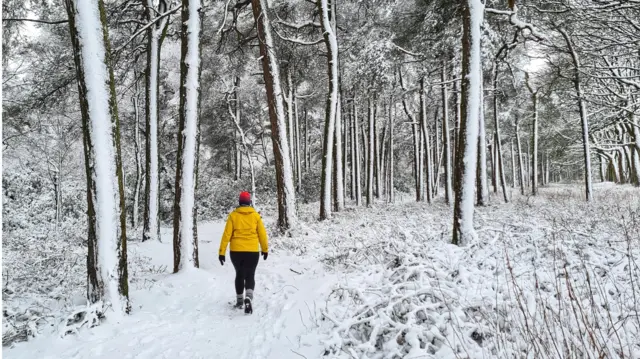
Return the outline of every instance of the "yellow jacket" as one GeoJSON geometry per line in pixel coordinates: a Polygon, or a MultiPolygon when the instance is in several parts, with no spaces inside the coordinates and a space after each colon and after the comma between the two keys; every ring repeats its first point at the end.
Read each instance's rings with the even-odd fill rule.
{"type": "Polygon", "coordinates": [[[230,250],[236,252],[268,252],[268,240],[265,228],[260,215],[256,212],[254,208],[249,206],[240,206],[230,213],[227,219],[225,229],[220,243],[219,254],[224,256],[226,252],[227,246],[230,241],[230,250]]]}

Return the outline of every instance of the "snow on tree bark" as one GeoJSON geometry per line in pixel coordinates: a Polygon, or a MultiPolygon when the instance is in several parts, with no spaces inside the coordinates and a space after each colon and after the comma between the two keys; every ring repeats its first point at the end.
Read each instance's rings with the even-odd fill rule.
{"type": "Polygon", "coordinates": [[[328,52],[327,57],[328,64],[327,69],[329,81],[329,87],[326,101],[325,118],[325,123],[323,147],[321,184],[320,215],[321,220],[329,218],[331,214],[332,167],[333,163],[334,137],[338,97],[338,46],[336,37],[330,20],[328,0],[317,0],[317,4],[320,15],[324,41],[328,52]]]}
{"type": "Polygon", "coordinates": [[[181,61],[181,75],[178,144],[174,213],[174,236],[173,240],[174,252],[174,272],[198,267],[197,237],[195,233],[195,222],[194,215],[198,141],[199,115],[200,64],[201,4],[199,0],[182,0],[181,61]]]}
{"type": "Polygon", "coordinates": [[[559,29],[560,34],[562,35],[567,45],[574,66],[573,71],[573,79],[572,79],[576,93],[581,121],[582,129],[582,136],[584,160],[584,167],[585,189],[586,201],[591,201],[593,197],[590,150],[588,114],[586,107],[585,98],[583,93],[580,74],[582,70],[579,56],[577,52],[574,48],[572,40],[565,30],[559,29]]]}
{"type": "Polygon", "coordinates": [[[476,235],[473,226],[474,202],[474,186],[477,162],[477,147],[480,103],[481,99],[481,24],[483,20],[484,6],[480,0],[467,0],[462,3],[463,9],[462,64],[462,72],[463,76],[461,88],[462,92],[460,130],[456,161],[455,195],[452,244],[463,245],[469,242],[476,235]]]}
{"type": "MultiPolygon", "coordinates": [[[[146,136],[145,153],[146,157],[145,166],[146,179],[145,188],[145,208],[144,213],[143,236],[142,240],[160,240],[159,229],[160,225],[159,214],[159,164],[158,141],[159,111],[159,74],[161,37],[168,21],[166,17],[147,29],[147,67],[145,73],[145,120],[146,136]]],[[[167,7],[166,1],[162,0],[155,6],[152,0],[145,0],[145,15],[148,22],[155,20],[156,14],[165,12],[167,7]]]]}
{"type": "Polygon", "coordinates": [[[110,56],[111,52],[104,4],[101,0],[95,1],[78,1],[66,0],[65,5],[69,21],[69,27],[73,48],[83,126],[83,141],[85,152],[85,163],[87,176],[88,220],[89,224],[87,268],[88,276],[87,296],[91,304],[103,300],[111,305],[117,315],[131,310],[128,295],[128,279],[126,237],[126,216],[120,144],[119,122],[114,80],[110,56]]]}
{"type": "Polygon", "coordinates": [[[292,163],[289,154],[289,145],[287,137],[283,98],[278,61],[275,51],[275,45],[273,40],[267,0],[251,0],[253,15],[257,25],[257,33],[260,40],[260,52],[263,68],[263,75],[269,107],[269,116],[271,127],[271,132],[276,170],[276,176],[278,199],[278,226],[281,231],[287,231],[297,221],[295,191],[292,172],[292,163]]]}

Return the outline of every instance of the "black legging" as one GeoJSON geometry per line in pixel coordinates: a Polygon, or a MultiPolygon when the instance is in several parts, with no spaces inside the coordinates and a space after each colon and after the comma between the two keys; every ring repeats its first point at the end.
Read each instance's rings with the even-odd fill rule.
{"type": "Polygon", "coordinates": [[[240,295],[243,294],[245,288],[248,289],[253,290],[255,286],[255,281],[254,277],[256,268],[259,260],[259,252],[237,252],[231,251],[230,254],[231,261],[236,271],[235,284],[236,294],[240,295]]]}

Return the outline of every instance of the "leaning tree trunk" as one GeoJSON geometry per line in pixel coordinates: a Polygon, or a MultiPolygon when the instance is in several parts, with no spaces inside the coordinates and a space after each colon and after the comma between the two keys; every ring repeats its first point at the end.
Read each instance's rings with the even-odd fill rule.
{"type": "MultiPolygon", "coordinates": [[[[152,26],[147,27],[147,67],[145,73],[145,106],[146,138],[145,153],[146,157],[145,166],[146,179],[145,188],[145,202],[143,232],[142,240],[160,240],[159,197],[159,150],[158,139],[159,117],[159,73],[162,38],[169,18],[164,17],[152,26]]],[[[167,5],[165,0],[160,0],[156,8],[151,0],[145,0],[145,12],[146,20],[150,22],[155,20],[157,15],[166,11],[167,5]]]]}
{"type": "Polygon", "coordinates": [[[322,166],[321,184],[320,215],[321,220],[329,218],[331,214],[332,167],[333,161],[333,156],[334,136],[338,97],[338,48],[337,39],[331,24],[329,13],[330,9],[327,0],[317,0],[318,9],[321,15],[321,25],[323,30],[324,40],[328,53],[327,59],[329,63],[327,67],[329,82],[329,86],[326,103],[322,166]]]}
{"type": "Polygon", "coordinates": [[[175,191],[174,214],[174,235],[173,239],[174,259],[174,272],[199,267],[197,238],[195,234],[196,228],[194,216],[195,200],[195,194],[198,139],[200,71],[200,48],[201,20],[200,16],[201,4],[199,0],[182,0],[181,58],[181,70],[178,143],[175,191]]]}
{"type": "Polygon", "coordinates": [[[110,304],[117,314],[128,313],[131,308],[128,295],[128,281],[125,197],[120,146],[120,131],[114,79],[110,56],[111,51],[110,47],[105,7],[102,0],[89,2],[74,0],[65,0],[74,57],[83,129],[83,139],[87,185],[88,243],[87,270],[88,277],[87,296],[89,302],[94,303],[102,300],[110,304]]]}
{"type": "Polygon", "coordinates": [[[451,159],[451,150],[448,117],[448,97],[447,86],[443,83],[446,81],[445,66],[443,65],[441,72],[442,91],[443,119],[443,126],[442,131],[444,151],[445,192],[445,200],[448,205],[450,205],[452,201],[452,192],[451,159]]]}
{"type": "Polygon", "coordinates": [[[568,34],[564,30],[560,29],[559,31],[565,40],[569,49],[574,66],[573,79],[572,79],[575,89],[578,102],[580,117],[581,118],[584,161],[585,193],[587,201],[591,201],[593,190],[592,186],[591,165],[588,121],[588,115],[584,96],[582,88],[580,76],[582,70],[579,57],[568,34]]]}
{"type": "Polygon", "coordinates": [[[476,193],[477,197],[477,206],[484,206],[488,204],[488,197],[489,193],[487,175],[487,155],[486,132],[484,112],[484,100],[483,93],[482,74],[480,74],[481,78],[480,88],[479,115],[478,149],[477,170],[477,189],[476,193]]]}
{"type": "Polygon", "coordinates": [[[481,26],[484,10],[484,6],[480,0],[463,0],[462,70],[461,91],[462,95],[461,108],[461,117],[459,139],[456,154],[455,196],[452,243],[458,245],[466,243],[475,236],[473,225],[474,199],[475,180],[477,161],[478,130],[482,83],[481,70],[481,26]]]}
{"type": "Polygon", "coordinates": [[[269,115],[276,172],[278,203],[278,227],[282,232],[288,229],[296,222],[295,191],[292,173],[292,165],[289,153],[289,144],[287,138],[285,117],[278,61],[276,56],[268,10],[267,0],[251,0],[253,13],[257,26],[257,34],[259,39],[260,49],[267,100],[269,107],[269,115]]]}

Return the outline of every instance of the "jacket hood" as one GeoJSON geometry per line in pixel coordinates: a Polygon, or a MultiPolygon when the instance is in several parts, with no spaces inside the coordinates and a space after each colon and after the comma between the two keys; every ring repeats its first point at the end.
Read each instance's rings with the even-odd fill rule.
{"type": "Polygon", "coordinates": [[[249,206],[239,206],[233,211],[242,214],[250,214],[255,213],[255,209],[253,207],[249,206]]]}

